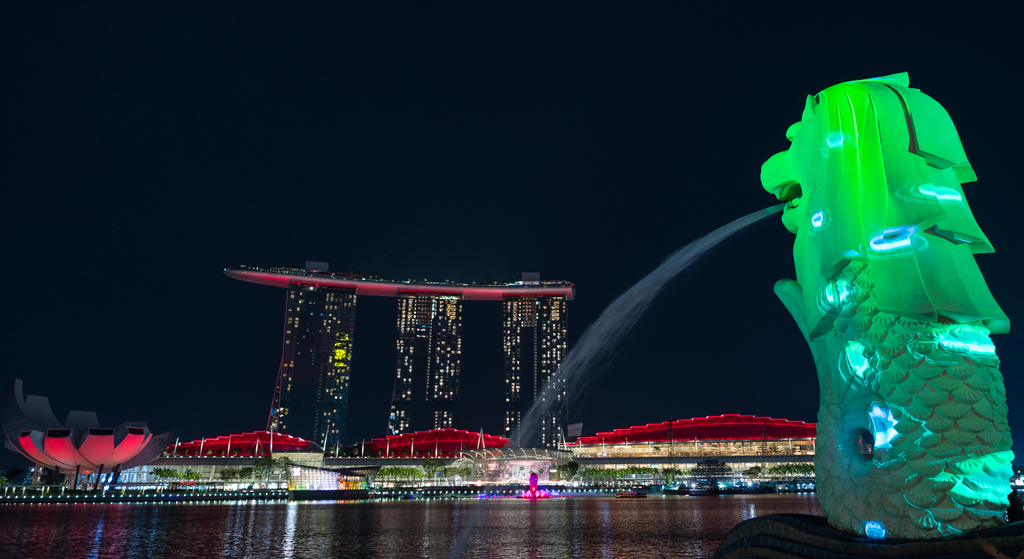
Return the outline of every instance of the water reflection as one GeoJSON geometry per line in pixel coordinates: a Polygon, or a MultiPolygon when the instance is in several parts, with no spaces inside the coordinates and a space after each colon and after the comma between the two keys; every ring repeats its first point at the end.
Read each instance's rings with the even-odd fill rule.
{"type": "Polygon", "coordinates": [[[93,544],[88,557],[93,558],[98,558],[101,546],[101,541],[103,534],[104,521],[106,515],[106,511],[105,509],[99,514],[97,526],[94,530],[93,544]]]}
{"type": "Polygon", "coordinates": [[[752,501],[744,512],[743,517],[744,521],[757,516],[755,508],[755,505],[752,501]]]}
{"type": "Polygon", "coordinates": [[[289,503],[287,507],[287,513],[285,525],[285,536],[283,542],[283,557],[290,558],[294,556],[294,542],[298,507],[298,503],[289,503]]]}
{"type": "Polygon", "coordinates": [[[736,524],[753,516],[786,512],[821,514],[814,495],[742,495],[695,497],[664,497],[653,495],[647,499],[625,500],[597,497],[537,501],[511,500],[481,500],[431,501],[184,504],[0,505],[0,524],[5,528],[0,540],[0,557],[74,558],[143,556],[236,557],[447,557],[458,535],[467,534],[462,556],[499,558],[574,556],[585,557],[656,556],[711,557],[722,537],[736,524]]]}
{"type": "Polygon", "coordinates": [[[611,550],[612,543],[611,539],[612,529],[610,509],[610,502],[605,500],[600,503],[600,511],[601,529],[599,533],[601,537],[601,555],[606,558],[611,557],[612,548],[611,550]]]}

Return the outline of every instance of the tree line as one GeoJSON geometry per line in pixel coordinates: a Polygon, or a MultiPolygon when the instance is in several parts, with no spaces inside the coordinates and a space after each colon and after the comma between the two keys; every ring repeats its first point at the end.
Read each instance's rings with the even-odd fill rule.
{"type": "Polygon", "coordinates": [[[768,474],[774,476],[802,475],[807,476],[814,475],[814,465],[806,463],[786,463],[774,466],[768,469],[768,474]]]}
{"type": "MultiPolygon", "coordinates": [[[[246,480],[255,482],[268,481],[271,475],[284,469],[291,463],[288,459],[282,458],[276,459],[269,457],[256,458],[252,466],[237,468],[225,468],[217,474],[224,483],[239,480],[246,480]]],[[[169,468],[156,468],[151,472],[161,481],[169,482],[192,481],[197,481],[201,479],[202,475],[189,469],[181,471],[169,468]]]]}
{"type": "Polygon", "coordinates": [[[625,477],[633,475],[658,475],[658,469],[653,467],[633,466],[620,469],[588,469],[584,470],[582,475],[585,477],[612,477],[616,478],[625,477]]]}
{"type": "MultiPolygon", "coordinates": [[[[774,476],[778,477],[787,476],[814,476],[814,465],[809,463],[785,463],[776,465],[765,470],[759,466],[755,466],[747,470],[743,471],[743,475],[750,477],[774,476]]],[[[586,469],[580,474],[584,477],[605,477],[620,478],[635,475],[658,475],[658,469],[653,467],[632,466],[622,469],[604,469],[596,468],[586,469]]],[[[684,470],[672,467],[668,467],[661,470],[661,476],[670,481],[676,477],[692,475],[692,470],[684,470]]],[[[565,465],[559,467],[559,473],[566,479],[570,479],[575,476],[579,467],[573,461],[565,465]],[[573,464],[576,468],[570,468],[569,464],[573,464]]]]}
{"type": "Polygon", "coordinates": [[[378,477],[407,478],[436,477],[439,472],[441,477],[452,478],[459,476],[466,478],[472,474],[471,469],[467,467],[445,466],[442,461],[434,458],[428,458],[423,460],[419,467],[404,467],[398,466],[381,468],[378,473],[378,477]]]}

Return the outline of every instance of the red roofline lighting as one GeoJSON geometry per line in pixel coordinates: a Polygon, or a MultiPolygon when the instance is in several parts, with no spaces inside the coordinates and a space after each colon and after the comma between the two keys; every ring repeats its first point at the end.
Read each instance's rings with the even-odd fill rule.
{"type": "Polygon", "coordinates": [[[567,300],[574,300],[575,288],[570,282],[547,282],[529,283],[523,282],[507,285],[469,285],[433,283],[412,283],[372,280],[337,274],[311,276],[285,272],[244,269],[225,269],[224,273],[233,279],[282,288],[305,286],[353,291],[358,295],[392,297],[397,297],[405,293],[458,296],[465,300],[485,300],[500,301],[507,297],[563,297],[567,300]]]}
{"type": "Polygon", "coordinates": [[[366,450],[378,455],[401,456],[410,457],[423,456],[427,457],[456,455],[463,451],[469,451],[478,449],[503,448],[509,440],[503,437],[452,429],[437,429],[389,436],[382,438],[376,438],[366,444],[366,450]]]}
{"type": "Polygon", "coordinates": [[[271,456],[271,452],[298,451],[308,451],[312,442],[300,438],[275,432],[256,431],[253,432],[208,438],[167,446],[166,453],[177,456],[212,457],[266,457],[271,456]]]}
{"type": "MultiPolygon", "coordinates": [[[[816,432],[816,423],[749,415],[729,414],[709,417],[676,420],[672,421],[671,440],[680,442],[693,441],[808,439],[814,439],[816,432]]],[[[568,443],[568,446],[578,446],[625,443],[669,442],[669,421],[621,429],[616,429],[611,432],[600,432],[593,436],[580,437],[576,442],[568,443]]]]}

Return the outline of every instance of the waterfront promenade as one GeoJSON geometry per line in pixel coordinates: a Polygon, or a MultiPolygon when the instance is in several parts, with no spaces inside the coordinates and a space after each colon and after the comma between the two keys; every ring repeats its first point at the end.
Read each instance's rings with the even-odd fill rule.
{"type": "Polygon", "coordinates": [[[820,514],[815,497],[809,494],[771,495],[735,495],[695,497],[654,495],[646,499],[615,499],[613,494],[595,492],[564,499],[448,499],[431,497],[411,500],[290,502],[249,500],[230,503],[161,503],[69,505],[44,504],[0,506],[0,521],[6,529],[0,541],[0,557],[74,559],[99,556],[122,557],[160,557],[183,556],[198,558],[245,557],[450,557],[454,544],[465,541],[465,556],[514,558],[539,557],[610,557],[614,556],[711,558],[725,534],[741,520],[776,513],[820,514]]]}
{"type": "Polygon", "coordinates": [[[148,503],[171,502],[252,501],[285,500],[289,499],[289,491],[285,489],[267,489],[234,491],[212,490],[154,490],[136,491],[120,490],[74,491],[62,491],[62,487],[49,486],[44,488],[23,487],[8,492],[0,496],[0,505],[7,504],[101,503],[148,503]]]}

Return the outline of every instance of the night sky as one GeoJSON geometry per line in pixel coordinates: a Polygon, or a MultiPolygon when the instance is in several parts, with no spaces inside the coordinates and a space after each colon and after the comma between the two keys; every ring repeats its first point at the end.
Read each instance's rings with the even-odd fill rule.
{"type": "MultiPolygon", "coordinates": [[[[841,81],[909,71],[911,84],[938,100],[952,116],[980,181],[965,186],[974,215],[998,251],[978,258],[992,292],[1012,320],[1021,321],[1021,11],[978,13],[888,6],[885,12],[849,2],[784,13],[766,5],[694,8],[690,3],[370,3],[357,7],[261,7],[248,2],[69,5],[7,2],[0,7],[0,231],[3,376],[24,378],[26,393],[47,395],[62,420],[72,408],[98,411],[102,424],[145,419],[154,431],[175,430],[182,440],[264,429],[281,354],[284,290],[243,283],[222,274],[237,265],[301,267],[307,259],[327,261],[333,270],[381,272],[395,279],[517,279],[522,271],[539,271],[544,279],[572,280],[578,297],[569,305],[570,345],[609,303],[672,252],[720,225],[776,202],[759,182],[761,162],[788,146],[784,132],[799,119],[806,96],[841,81]]],[[[771,292],[775,280],[793,276],[792,238],[775,216],[737,234],[674,280],[628,337],[586,398],[570,403],[570,421],[584,423],[584,433],[687,417],[739,413],[815,421],[818,395],[814,363],[789,314],[771,292]]],[[[347,441],[384,436],[394,374],[395,299],[359,298],[347,441]]],[[[460,428],[501,434],[501,304],[465,302],[460,428]]],[[[996,339],[1019,449],[1024,440],[1024,322],[996,339]]],[[[7,450],[0,451],[0,468],[27,463],[7,450]]]]}

